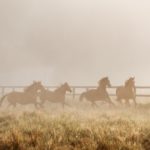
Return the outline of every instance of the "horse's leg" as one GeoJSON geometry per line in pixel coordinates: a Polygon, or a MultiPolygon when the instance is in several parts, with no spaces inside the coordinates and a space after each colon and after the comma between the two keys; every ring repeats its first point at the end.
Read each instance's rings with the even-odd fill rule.
{"type": "Polygon", "coordinates": [[[39,104],[40,107],[43,108],[44,108],[44,106],[45,100],[42,100],[39,104]]]}
{"type": "MultiPolygon", "coordinates": [[[[44,108],[44,104],[43,106],[44,103],[38,103],[38,105],[40,108],[44,108]]],[[[36,106],[37,108],[37,103],[36,106]]]]}
{"type": "Polygon", "coordinates": [[[8,108],[10,108],[12,105],[10,102],[7,107],[8,108]]]}
{"type": "Polygon", "coordinates": [[[38,108],[38,103],[36,102],[34,102],[34,105],[37,110],[38,108]]]}
{"type": "Polygon", "coordinates": [[[116,101],[120,104],[122,104],[121,98],[117,97],[116,101]]]}
{"type": "Polygon", "coordinates": [[[134,103],[135,107],[137,106],[136,99],[137,98],[133,98],[134,103]]]}
{"type": "Polygon", "coordinates": [[[94,101],[93,103],[92,101],[91,106],[94,107],[95,105],[94,101]]]}
{"type": "Polygon", "coordinates": [[[42,107],[44,110],[44,105],[39,104],[41,109],[42,107]]]}
{"type": "Polygon", "coordinates": [[[64,102],[61,103],[63,108],[64,110],[65,103],[64,102]]]}
{"type": "Polygon", "coordinates": [[[115,106],[113,102],[111,101],[110,97],[107,97],[106,100],[106,102],[108,102],[110,106],[115,106]]]}
{"type": "Polygon", "coordinates": [[[64,101],[64,105],[71,107],[71,105],[65,102],[64,101]]]}
{"type": "Polygon", "coordinates": [[[64,106],[66,105],[67,106],[71,106],[65,102],[65,97],[66,96],[62,97],[62,105],[64,110],[64,106]]]}
{"type": "Polygon", "coordinates": [[[130,106],[129,99],[125,99],[126,103],[126,106],[130,106]]]}
{"type": "Polygon", "coordinates": [[[98,105],[94,102],[96,101],[92,101],[92,105],[91,103],[92,107],[98,107],[98,105]]]}
{"type": "Polygon", "coordinates": [[[15,107],[13,108],[16,108],[16,103],[11,104],[15,107]]]}

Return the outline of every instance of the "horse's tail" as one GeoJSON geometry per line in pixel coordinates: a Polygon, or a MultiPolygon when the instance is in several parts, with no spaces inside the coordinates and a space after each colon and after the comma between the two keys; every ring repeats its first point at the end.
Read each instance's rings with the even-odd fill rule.
{"type": "Polygon", "coordinates": [[[85,92],[81,94],[79,100],[82,101],[85,96],[86,93],[85,92]]]}
{"type": "Polygon", "coordinates": [[[2,103],[7,96],[8,95],[4,95],[0,100],[0,105],[1,107],[2,103]]]}

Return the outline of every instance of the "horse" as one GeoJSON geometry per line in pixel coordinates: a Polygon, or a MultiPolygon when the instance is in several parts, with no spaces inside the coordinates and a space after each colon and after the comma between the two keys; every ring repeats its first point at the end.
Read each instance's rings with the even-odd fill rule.
{"type": "Polygon", "coordinates": [[[23,92],[20,92],[14,91],[3,96],[0,101],[0,106],[1,106],[3,101],[4,101],[6,98],[9,103],[8,107],[11,106],[17,107],[16,106],[17,103],[22,105],[33,104],[34,104],[37,109],[38,102],[37,101],[37,93],[39,90],[43,90],[44,88],[42,84],[40,83],[42,82],[35,82],[34,80],[33,84],[32,84],[29,86],[25,88],[23,92]]]}
{"type": "Polygon", "coordinates": [[[72,92],[71,88],[68,84],[67,82],[65,83],[53,91],[48,91],[50,90],[45,89],[40,92],[39,93],[39,97],[41,101],[40,105],[41,105],[42,108],[44,106],[42,105],[46,102],[44,101],[47,101],[55,103],[61,103],[64,109],[64,105],[68,105],[69,106],[65,101],[65,96],[67,91],[70,92],[72,92]]]}
{"type": "Polygon", "coordinates": [[[112,105],[114,105],[112,102],[106,89],[107,87],[111,87],[111,85],[108,77],[105,77],[101,79],[101,81],[100,79],[98,83],[99,85],[97,89],[92,89],[88,91],[82,93],[80,96],[79,100],[82,101],[84,97],[88,102],[89,100],[92,104],[92,106],[97,106],[95,102],[98,101],[103,101],[108,103],[112,105]]]}
{"type": "Polygon", "coordinates": [[[136,93],[135,82],[135,78],[131,77],[126,81],[125,82],[124,86],[121,86],[116,89],[117,102],[118,101],[120,103],[122,103],[123,98],[125,100],[127,105],[131,104],[129,102],[130,99],[132,99],[136,107],[136,93]]]}

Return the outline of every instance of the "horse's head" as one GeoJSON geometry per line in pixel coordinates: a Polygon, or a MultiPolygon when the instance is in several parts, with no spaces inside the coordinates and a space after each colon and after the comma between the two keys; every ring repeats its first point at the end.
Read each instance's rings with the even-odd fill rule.
{"type": "Polygon", "coordinates": [[[28,92],[36,92],[41,91],[45,89],[41,82],[33,81],[33,82],[30,86],[26,87],[27,88],[23,91],[28,92]]]}
{"type": "Polygon", "coordinates": [[[111,85],[110,81],[108,77],[106,77],[102,78],[101,81],[100,79],[98,83],[99,85],[100,86],[107,87],[111,87],[111,85]]]}
{"type": "Polygon", "coordinates": [[[134,88],[135,86],[135,78],[134,77],[130,77],[125,83],[125,87],[130,87],[134,88]]]}
{"type": "Polygon", "coordinates": [[[71,92],[72,92],[71,88],[67,82],[66,81],[63,85],[66,90],[66,91],[71,92]]]}
{"type": "Polygon", "coordinates": [[[35,90],[37,91],[41,91],[45,90],[44,85],[43,87],[42,82],[36,82],[35,85],[35,90]]]}

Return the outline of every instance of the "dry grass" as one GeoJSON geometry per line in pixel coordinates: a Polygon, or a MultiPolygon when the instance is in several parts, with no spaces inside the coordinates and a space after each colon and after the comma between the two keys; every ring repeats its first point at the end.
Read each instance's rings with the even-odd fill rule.
{"type": "Polygon", "coordinates": [[[6,113],[3,111],[0,116],[0,150],[150,150],[150,108],[146,105],[139,105],[136,109],[132,107],[130,108],[113,108],[109,109],[109,107],[102,107],[93,109],[89,109],[90,107],[83,109],[83,106],[78,107],[75,109],[71,108],[67,108],[64,110],[57,106],[57,109],[46,110],[46,112],[41,110],[32,112],[23,112],[17,111],[13,112],[12,110],[6,113]]]}

